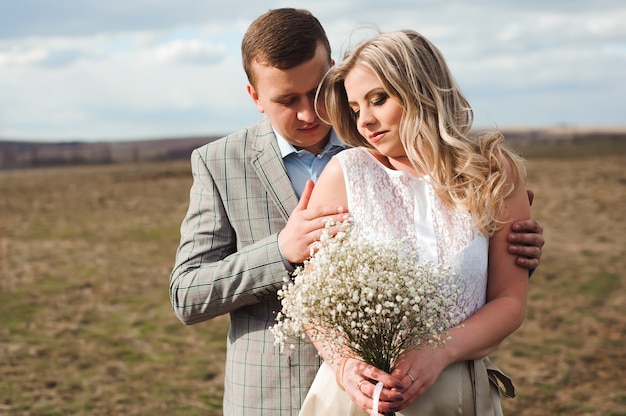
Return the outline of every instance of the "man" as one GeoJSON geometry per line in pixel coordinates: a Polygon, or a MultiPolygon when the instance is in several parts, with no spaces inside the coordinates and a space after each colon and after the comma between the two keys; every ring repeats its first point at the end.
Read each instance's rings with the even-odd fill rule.
{"type": "MultiPolygon", "coordinates": [[[[195,324],[229,312],[231,321],[228,339],[224,401],[224,415],[296,415],[320,364],[315,348],[309,342],[301,342],[288,352],[280,353],[268,328],[275,323],[275,314],[281,307],[276,295],[289,271],[308,257],[310,246],[319,235],[327,218],[342,219],[346,214],[343,207],[326,207],[315,210],[306,209],[313,183],[329,159],[344,148],[332,129],[317,117],[314,106],[317,85],[332,63],[329,42],[319,21],[307,11],[286,8],[268,11],[251,24],[242,41],[243,63],[249,82],[246,90],[267,119],[195,150],[191,156],[194,181],[191,188],[189,208],[181,226],[181,239],[170,281],[170,294],[174,312],[183,323],[195,324]]],[[[514,246],[521,265],[530,269],[538,265],[543,241],[541,226],[533,220],[518,224],[521,232],[513,235],[519,244],[514,246]]]]}

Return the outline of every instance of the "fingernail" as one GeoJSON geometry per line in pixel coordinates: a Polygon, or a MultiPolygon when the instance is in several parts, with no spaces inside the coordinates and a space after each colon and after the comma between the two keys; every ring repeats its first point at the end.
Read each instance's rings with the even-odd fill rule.
{"type": "Polygon", "coordinates": [[[389,407],[389,411],[393,412],[397,412],[399,410],[399,406],[395,405],[390,405],[389,407]]]}
{"type": "Polygon", "coordinates": [[[399,402],[404,400],[404,397],[401,395],[397,395],[395,399],[395,401],[398,401],[399,402]]]}
{"type": "Polygon", "coordinates": [[[402,383],[398,382],[397,384],[396,382],[396,388],[402,390],[404,389],[404,387],[402,383]]]}

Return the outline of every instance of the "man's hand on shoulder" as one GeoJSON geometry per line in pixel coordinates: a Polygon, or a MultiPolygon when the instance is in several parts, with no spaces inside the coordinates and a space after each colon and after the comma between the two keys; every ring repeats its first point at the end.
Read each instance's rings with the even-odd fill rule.
{"type": "Polygon", "coordinates": [[[278,239],[278,243],[283,257],[289,262],[293,264],[298,264],[303,262],[310,257],[310,252],[312,244],[319,239],[328,220],[341,221],[347,219],[347,213],[344,207],[340,206],[324,206],[313,208],[308,208],[309,200],[314,186],[313,182],[309,180],[306,185],[298,204],[290,216],[285,227],[279,234],[278,239]]]}
{"type": "Polygon", "coordinates": [[[537,220],[531,219],[515,222],[512,226],[512,232],[508,234],[507,240],[510,244],[508,248],[510,253],[517,255],[516,261],[519,266],[531,270],[537,269],[542,255],[542,249],[545,243],[543,235],[543,228],[537,220]]]}

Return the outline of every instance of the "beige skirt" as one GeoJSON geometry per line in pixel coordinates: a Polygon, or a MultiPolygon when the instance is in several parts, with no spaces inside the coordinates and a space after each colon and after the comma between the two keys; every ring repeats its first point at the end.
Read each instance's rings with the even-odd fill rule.
{"type": "MultiPolygon", "coordinates": [[[[433,386],[422,396],[409,406],[396,414],[398,416],[446,416],[450,415],[475,416],[503,416],[500,400],[500,393],[508,397],[514,397],[514,387],[509,378],[490,362],[488,358],[478,360],[459,362],[448,367],[444,370],[433,386]]],[[[324,363],[320,368],[303,404],[299,416],[369,416],[366,412],[352,402],[346,392],[338,388],[335,379],[335,375],[331,367],[324,363]]]]}

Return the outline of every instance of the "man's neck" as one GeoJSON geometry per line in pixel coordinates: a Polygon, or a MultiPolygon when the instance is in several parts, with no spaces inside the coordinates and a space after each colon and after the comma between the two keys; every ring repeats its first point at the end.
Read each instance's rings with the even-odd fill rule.
{"type": "Polygon", "coordinates": [[[320,154],[324,149],[326,147],[330,140],[331,135],[331,131],[329,131],[325,137],[319,142],[311,146],[305,147],[293,146],[298,150],[306,150],[316,156],[320,154]]]}

